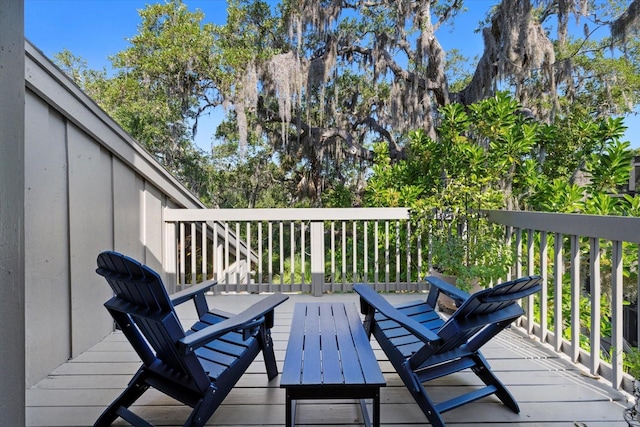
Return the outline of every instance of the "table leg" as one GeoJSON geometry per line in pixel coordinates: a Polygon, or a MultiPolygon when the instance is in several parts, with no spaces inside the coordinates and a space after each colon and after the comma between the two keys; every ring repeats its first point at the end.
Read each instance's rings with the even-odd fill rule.
{"type": "Polygon", "coordinates": [[[379,427],[381,422],[380,417],[380,393],[378,389],[374,394],[372,401],[373,418],[370,418],[369,412],[367,407],[367,403],[366,399],[360,399],[360,404],[363,417],[363,421],[366,427],[379,427]]]}
{"type": "Polygon", "coordinates": [[[373,426],[375,427],[379,427],[381,422],[380,417],[380,394],[379,389],[375,392],[375,396],[373,400],[373,426]]]}
{"type": "MultiPolygon", "coordinates": [[[[367,403],[366,399],[359,399],[363,420],[365,427],[370,427],[372,426],[371,419],[370,419],[367,407],[367,403]]],[[[375,407],[374,410],[375,412],[375,407]]],[[[374,416],[375,418],[375,413],[374,416]]]]}
{"type": "Polygon", "coordinates": [[[286,414],[285,419],[286,417],[285,423],[286,427],[295,427],[295,419],[296,407],[297,401],[292,399],[290,394],[287,390],[286,395],[286,414]]]}

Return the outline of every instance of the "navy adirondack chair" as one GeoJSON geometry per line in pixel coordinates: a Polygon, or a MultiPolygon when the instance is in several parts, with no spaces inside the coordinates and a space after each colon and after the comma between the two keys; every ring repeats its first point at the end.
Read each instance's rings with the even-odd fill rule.
{"type": "Polygon", "coordinates": [[[278,374],[270,332],[274,319],[274,308],[286,300],[287,296],[279,294],[269,296],[237,315],[209,310],[204,294],[215,282],[201,284],[169,296],[158,274],[135,260],[116,252],[107,251],[98,255],[96,272],[105,277],[116,295],[104,304],[141,359],[142,365],[120,396],[107,408],[96,422],[96,426],[109,425],[119,417],[136,426],[149,426],[153,425],[128,409],[150,386],[193,408],[184,426],[201,426],[205,424],[259,353],[263,352],[268,378],[273,380],[278,374]],[[188,331],[184,330],[173,307],[190,299],[194,302],[199,319],[188,331]]]}
{"type": "Polygon", "coordinates": [[[369,335],[373,334],[390,361],[433,427],[442,427],[446,425],[440,414],[494,393],[508,407],[518,414],[519,407],[515,399],[501,382],[492,372],[490,367],[480,350],[483,345],[524,313],[517,301],[541,290],[541,278],[536,276],[519,278],[470,295],[437,278],[431,277],[425,278],[431,285],[426,301],[419,301],[393,306],[371,288],[363,284],[354,285],[354,291],[360,295],[361,310],[365,317],[364,324],[369,335]],[[468,368],[484,382],[484,386],[437,403],[430,397],[424,383],[468,368]],[[440,291],[458,301],[459,307],[448,319],[442,318],[435,309],[440,291]]]}

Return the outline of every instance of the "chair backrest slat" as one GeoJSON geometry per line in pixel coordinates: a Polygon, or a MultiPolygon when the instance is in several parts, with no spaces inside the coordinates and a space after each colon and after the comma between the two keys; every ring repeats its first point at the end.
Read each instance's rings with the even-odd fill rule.
{"type": "Polygon", "coordinates": [[[505,321],[519,317],[525,312],[516,304],[520,299],[538,292],[541,288],[541,278],[537,276],[530,276],[503,283],[493,288],[486,289],[471,295],[452,315],[437,332],[444,340],[443,346],[438,349],[437,353],[442,353],[459,348],[486,327],[498,321],[505,321]]]}
{"type": "Polygon", "coordinates": [[[116,252],[107,251],[99,255],[97,273],[105,277],[116,295],[105,305],[149,369],[164,374],[180,377],[182,382],[200,392],[210,386],[210,381],[195,354],[181,354],[177,342],[186,335],[160,277],[156,272],[134,260],[116,252]],[[127,333],[127,327],[135,327],[140,333],[127,333]],[[140,334],[144,336],[144,340],[140,339],[140,334]],[[124,322],[122,316],[126,316],[124,322]]]}

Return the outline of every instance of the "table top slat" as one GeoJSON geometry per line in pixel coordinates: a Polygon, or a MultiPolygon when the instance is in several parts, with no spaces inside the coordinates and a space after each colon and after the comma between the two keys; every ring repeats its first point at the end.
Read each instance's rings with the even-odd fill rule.
{"type": "Polygon", "coordinates": [[[365,330],[362,325],[360,317],[357,310],[346,310],[346,314],[349,319],[349,323],[351,326],[351,334],[356,348],[362,371],[364,375],[364,381],[368,384],[375,384],[383,386],[386,384],[385,380],[380,368],[377,360],[371,348],[370,342],[365,330]]]}
{"type": "Polygon", "coordinates": [[[309,385],[323,384],[320,341],[319,326],[320,322],[319,315],[319,305],[314,303],[306,306],[307,313],[304,324],[304,344],[302,370],[302,383],[309,385]]]}
{"type": "Polygon", "coordinates": [[[346,312],[347,306],[343,305],[342,309],[338,310],[334,312],[338,343],[340,350],[340,354],[342,358],[342,365],[344,373],[344,380],[345,384],[364,384],[365,382],[359,360],[358,353],[352,338],[352,331],[362,327],[362,324],[354,325],[350,324],[346,312]]]}
{"type": "Polygon", "coordinates": [[[328,384],[342,384],[344,381],[343,368],[340,356],[338,345],[336,338],[336,320],[334,311],[340,309],[341,304],[322,304],[320,307],[320,329],[322,349],[322,357],[323,383],[328,384]]]}
{"type": "Polygon", "coordinates": [[[304,336],[304,325],[306,314],[304,307],[300,305],[300,309],[296,304],[292,318],[292,325],[299,325],[295,327],[292,326],[285,355],[286,364],[285,362],[281,378],[281,384],[298,384],[302,381],[303,362],[304,336]]]}

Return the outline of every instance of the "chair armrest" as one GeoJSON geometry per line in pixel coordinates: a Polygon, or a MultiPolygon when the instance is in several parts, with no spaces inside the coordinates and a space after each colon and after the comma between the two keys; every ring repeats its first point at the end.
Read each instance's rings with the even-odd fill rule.
{"type": "Polygon", "coordinates": [[[172,304],[176,306],[182,303],[193,299],[196,295],[203,294],[209,290],[212,287],[217,284],[217,280],[208,280],[189,287],[181,291],[175,293],[170,296],[172,304]]]}
{"type": "Polygon", "coordinates": [[[422,341],[426,343],[438,341],[442,338],[418,322],[404,314],[393,306],[385,299],[374,290],[365,284],[357,284],[353,286],[353,290],[360,295],[361,300],[361,304],[364,302],[390,319],[398,323],[409,331],[422,341]]]}
{"type": "Polygon", "coordinates": [[[436,287],[438,291],[444,293],[455,301],[460,304],[467,300],[470,295],[466,292],[447,282],[437,277],[433,276],[428,276],[424,278],[430,285],[436,287]]]}
{"type": "Polygon", "coordinates": [[[179,341],[179,345],[184,353],[189,353],[202,346],[208,343],[215,338],[232,331],[250,329],[269,321],[265,319],[279,305],[289,298],[287,295],[279,294],[274,294],[254,304],[242,312],[230,318],[192,333],[186,336],[179,341]]]}

